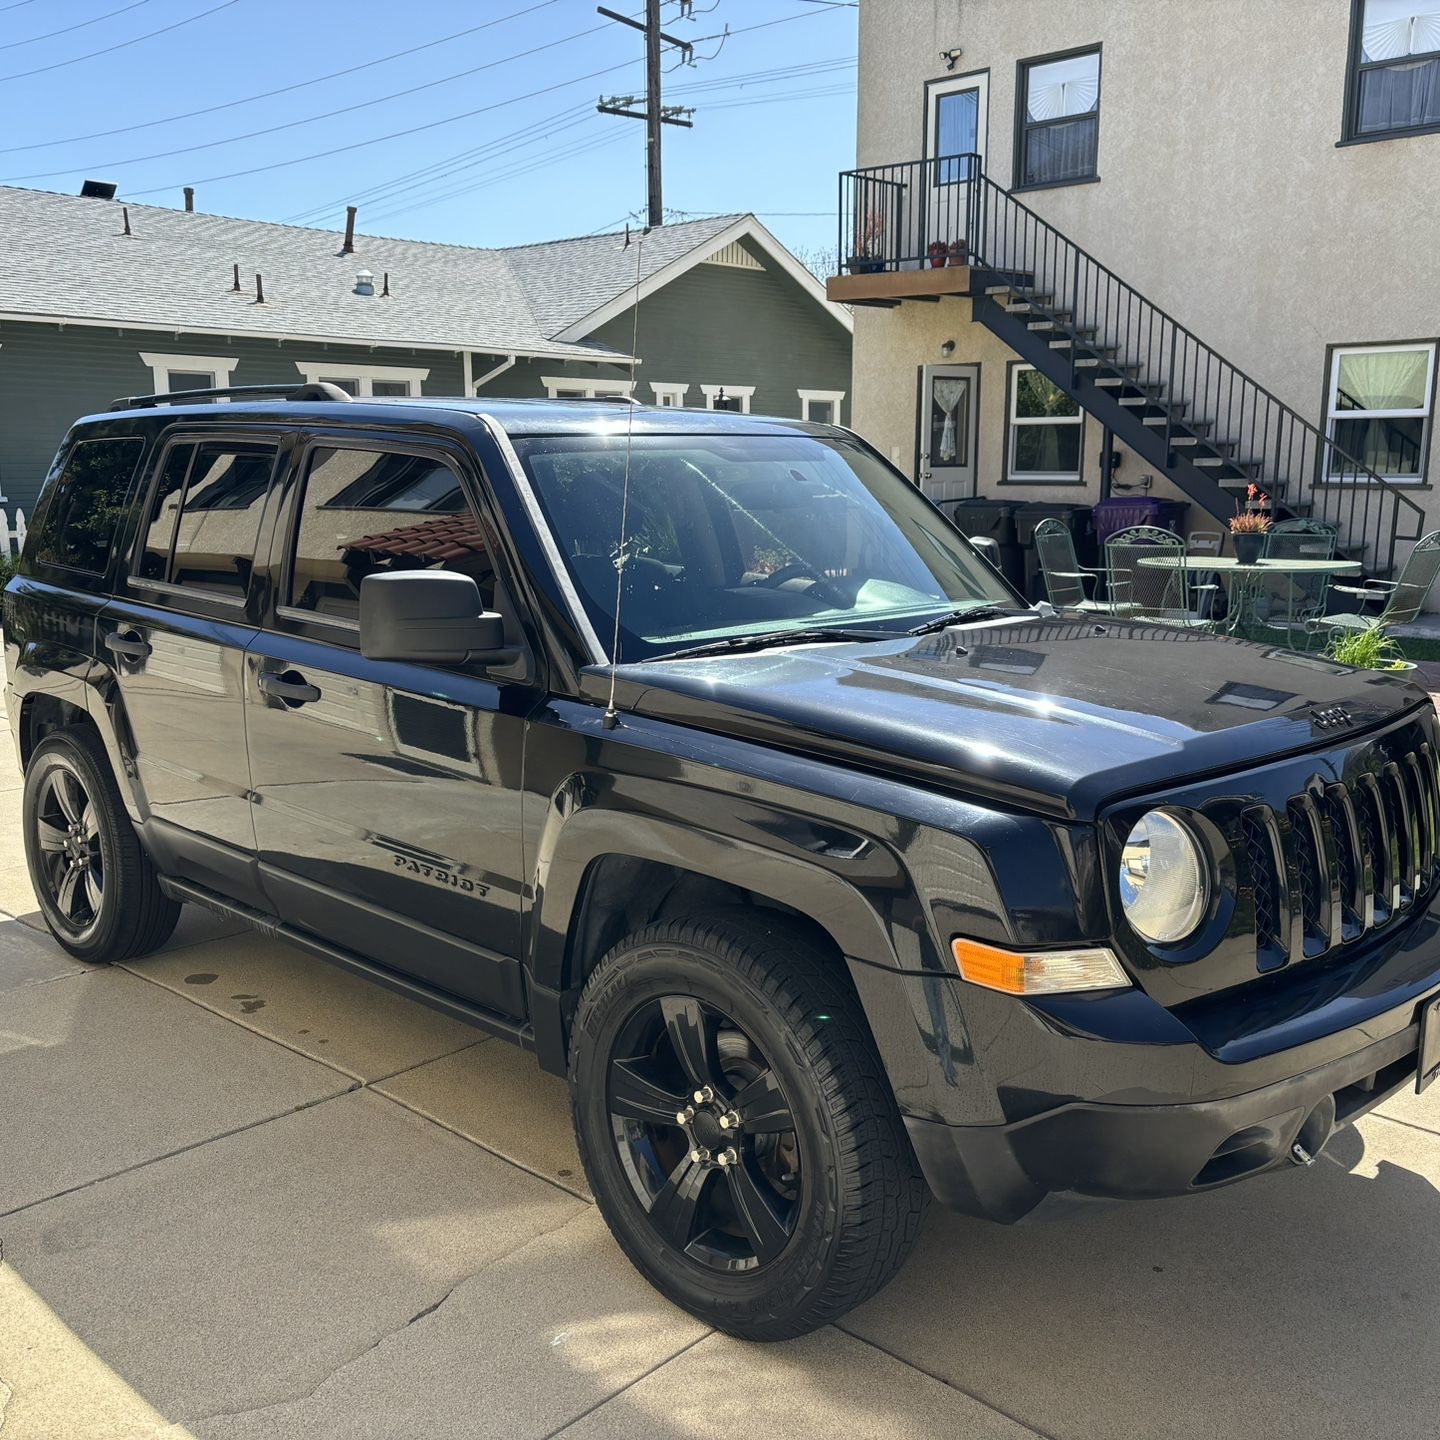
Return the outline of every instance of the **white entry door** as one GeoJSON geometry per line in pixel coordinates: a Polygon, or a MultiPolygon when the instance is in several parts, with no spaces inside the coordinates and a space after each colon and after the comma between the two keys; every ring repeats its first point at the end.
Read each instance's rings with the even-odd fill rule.
{"type": "Polygon", "coordinates": [[[939,503],[968,498],[976,494],[976,475],[979,369],[978,365],[940,365],[923,367],[920,400],[920,487],[929,498],[939,503]]]}
{"type": "Polygon", "coordinates": [[[954,240],[969,240],[972,194],[985,167],[988,121],[988,74],[980,73],[932,83],[928,88],[927,143],[928,177],[927,196],[927,243],[936,241],[947,246],[954,240]]]}

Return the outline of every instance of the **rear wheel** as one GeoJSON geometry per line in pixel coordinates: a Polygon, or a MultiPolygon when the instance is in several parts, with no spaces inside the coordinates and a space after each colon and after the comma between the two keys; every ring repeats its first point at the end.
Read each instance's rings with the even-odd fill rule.
{"type": "Polygon", "coordinates": [[[180,906],[161,892],[153,865],[143,850],[126,812],[101,742],[92,729],[74,727],[52,733],[35,748],[26,769],[23,806],[25,848],[30,877],[42,913],[53,936],[73,956],[94,963],[111,963],[143,954],[163,944],[175,928],[180,906]]]}
{"type": "Polygon", "coordinates": [[[623,1250],[659,1290],[694,1314],[727,1332],[760,1341],[790,1338],[830,1322],[883,1286],[905,1260],[918,1235],[929,1197],[854,994],[829,957],[787,918],[747,911],[652,926],[618,945],[590,976],[579,1005],[571,1067],[576,1136],[596,1200],[623,1250]]]}

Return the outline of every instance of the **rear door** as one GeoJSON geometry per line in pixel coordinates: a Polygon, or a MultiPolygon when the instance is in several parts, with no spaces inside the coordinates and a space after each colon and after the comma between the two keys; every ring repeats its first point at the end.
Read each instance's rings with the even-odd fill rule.
{"type": "Polygon", "coordinates": [[[271,559],[277,604],[249,655],[245,690],[257,837],[266,887],[284,920],[504,1016],[519,1018],[525,1011],[519,964],[522,864],[520,816],[524,721],[540,693],[529,657],[495,671],[365,661],[358,652],[358,597],[365,575],[393,569],[444,568],[474,576],[487,605],[510,612],[512,603],[494,565],[494,532],[471,500],[481,481],[464,455],[438,444],[417,446],[404,437],[313,436],[306,440],[271,559]]]}
{"type": "Polygon", "coordinates": [[[146,810],[146,836],[164,865],[241,899],[253,899],[253,830],[243,708],[244,652],[255,636],[254,560],[281,450],[280,435],[248,430],[170,434],[153,471],[133,548],[125,562],[119,592],[99,615],[99,653],[113,674],[121,716],[133,752],[138,789],[146,810]]]}

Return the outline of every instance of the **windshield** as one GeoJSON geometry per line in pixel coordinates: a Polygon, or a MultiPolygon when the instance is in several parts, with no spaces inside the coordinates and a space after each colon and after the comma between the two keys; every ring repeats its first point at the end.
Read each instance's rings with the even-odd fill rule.
{"type": "Polygon", "coordinates": [[[627,440],[620,434],[529,438],[515,444],[592,624],[607,647],[614,628],[618,563],[623,571],[619,661],[626,663],[729,638],[831,629],[894,635],[951,612],[1020,603],[1002,579],[907,481],[852,441],[796,435],[636,435],[632,442],[628,507],[622,546],[622,509],[627,440]]]}

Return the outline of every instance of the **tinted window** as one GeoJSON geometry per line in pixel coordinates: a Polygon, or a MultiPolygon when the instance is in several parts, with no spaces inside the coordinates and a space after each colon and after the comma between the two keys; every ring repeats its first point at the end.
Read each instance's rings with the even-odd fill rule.
{"type": "Polygon", "coordinates": [[[35,555],[39,562],[100,574],[106,569],[110,547],[125,507],[129,486],[144,445],[139,438],[82,441],[73,446],[58,476],[53,480],[39,524],[35,555]]]}
{"type": "Polygon", "coordinates": [[[174,447],[167,456],[158,482],[140,565],[141,577],[242,599],[248,587],[261,515],[275,458],[274,446],[228,442],[205,442],[174,447]]]}
{"type": "Polygon", "coordinates": [[[493,603],[494,575],[486,541],[455,472],[442,462],[417,456],[326,447],[313,451],[308,468],[293,558],[289,605],[324,617],[358,620],[360,585],[366,575],[399,569],[445,569],[467,574],[477,581],[487,606],[493,603]]]}

